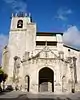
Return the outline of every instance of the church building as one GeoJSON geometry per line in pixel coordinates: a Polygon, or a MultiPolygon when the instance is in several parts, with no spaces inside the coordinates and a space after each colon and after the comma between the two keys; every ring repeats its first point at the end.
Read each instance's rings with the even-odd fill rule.
{"type": "Polygon", "coordinates": [[[23,91],[26,91],[34,93],[43,92],[52,92],[56,93],[69,92],[67,93],[73,92],[80,91],[80,50],[77,49],[68,45],[64,44],[63,39],[63,33],[51,32],[38,32],[36,23],[33,22],[31,16],[25,13],[26,14],[12,14],[11,23],[10,27],[9,36],[8,45],[4,47],[3,53],[2,56],[2,62],[3,70],[8,74],[8,78],[6,82],[6,85],[11,85],[15,88],[16,86],[19,90],[23,91]]]}

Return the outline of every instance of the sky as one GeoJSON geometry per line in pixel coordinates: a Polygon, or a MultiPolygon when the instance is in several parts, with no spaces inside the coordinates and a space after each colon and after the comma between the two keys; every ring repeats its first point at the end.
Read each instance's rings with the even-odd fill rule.
{"type": "Polygon", "coordinates": [[[65,43],[76,48],[80,49],[80,0],[0,0],[0,58],[2,53],[3,48],[7,43],[9,34],[11,18],[11,14],[13,13],[17,13],[22,12],[31,13],[33,20],[33,21],[37,23],[37,28],[38,30],[36,31],[51,32],[63,32],[64,34],[63,38],[64,42],[65,43]]]}

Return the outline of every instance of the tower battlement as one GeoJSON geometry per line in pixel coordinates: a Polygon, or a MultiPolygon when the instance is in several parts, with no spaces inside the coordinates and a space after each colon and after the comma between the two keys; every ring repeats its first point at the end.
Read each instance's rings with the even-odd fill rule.
{"type": "Polygon", "coordinates": [[[23,12],[19,12],[19,13],[12,13],[12,18],[11,18],[11,28],[10,28],[11,30],[16,30],[16,29],[26,29],[27,28],[27,25],[28,23],[32,23],[33,21],[32,21],[32,18],[30,13],[23,13],[23,12]],[[27,23],[27,24],[26,24],[27,23]]]}
{"type": "Polygon", "coordinates": [[[31,17],[31,13],[28,13],[21,12],[17,13],[12,13],[12,17],[31,17]]]}

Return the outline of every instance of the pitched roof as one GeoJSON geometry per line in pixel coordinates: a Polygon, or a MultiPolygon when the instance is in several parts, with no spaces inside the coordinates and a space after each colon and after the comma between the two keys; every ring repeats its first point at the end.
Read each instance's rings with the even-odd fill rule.
{"type": "Polygon", "coordinates": [[[63,46],[74,50],[79,51],[80,51],[80,49],[74,47],[64,44],[63,46]]]}

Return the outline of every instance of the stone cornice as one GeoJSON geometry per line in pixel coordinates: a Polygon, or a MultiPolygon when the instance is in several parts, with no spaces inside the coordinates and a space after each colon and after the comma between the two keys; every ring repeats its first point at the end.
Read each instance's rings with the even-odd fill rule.
{"type": "Polygon", "coordinates": [[[27,29],[12,29],[9,31],[27,31],[27,29]]]}

